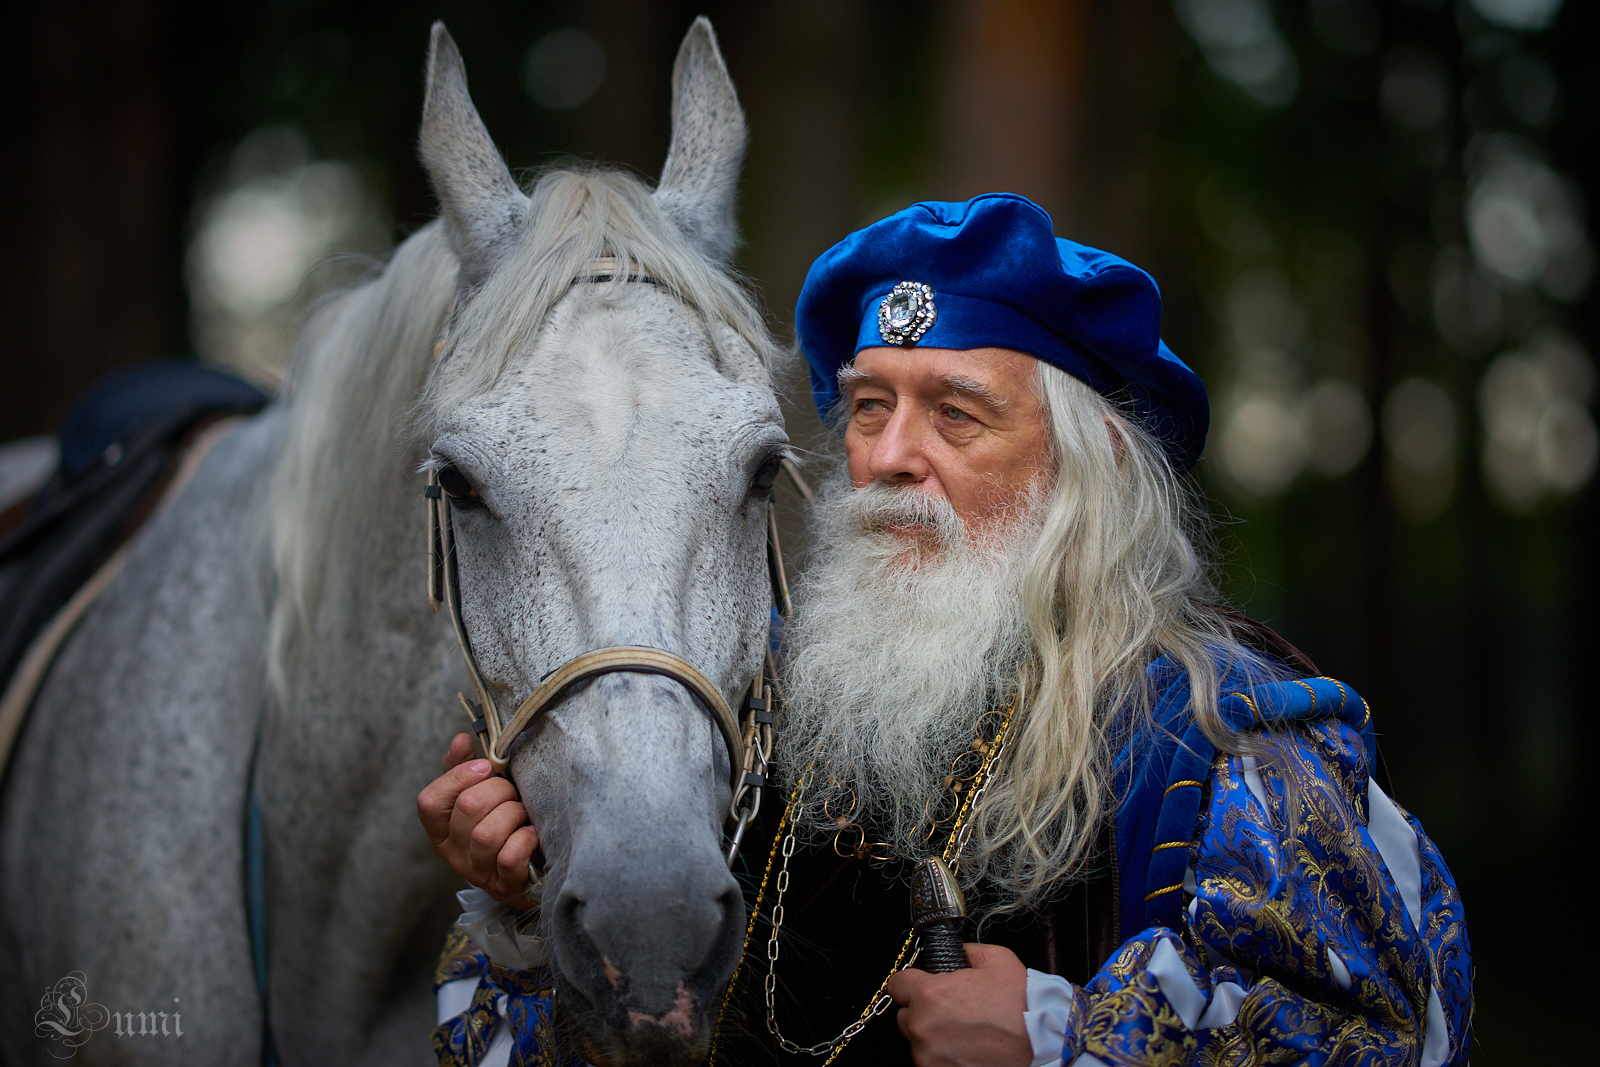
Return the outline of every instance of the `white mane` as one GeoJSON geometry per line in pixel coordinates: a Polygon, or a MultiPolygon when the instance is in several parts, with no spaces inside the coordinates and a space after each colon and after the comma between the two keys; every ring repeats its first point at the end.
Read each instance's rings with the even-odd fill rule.
{"type": "Polygon", "coordinates": [[[658,205],[645,183],[621,171],[558,169],[543,174],[530,190],[527,229],[477,292],[458,293],[458,262],[442,224],[432,222],[402,244],[379,276],[325,304],[309,321],[298,343],[290,381],[293,396],[285,448],[274,477],[271,537],[276,579],[268,681],[280,699],[287,694],[291,666],[310,638],[332,574],[354,584],[376,566],[394,566],[384,551],[407,526],[407,507],[422,515],[415,472],[439,407],[491,390],[512,356],[532,348],[552,308],[579,278],[593,276],[595,259],[614,256],[618,267],[611,285],[625,285],[630,273],[655,279],[707,319],[719,372],[733,379],[756,377],[768,387],[779,356],[757,304],[740,282],[697,250],[658,205]],[[742,345],[724,344],[730,330],[757,354],[754,364],[742,345]]]}

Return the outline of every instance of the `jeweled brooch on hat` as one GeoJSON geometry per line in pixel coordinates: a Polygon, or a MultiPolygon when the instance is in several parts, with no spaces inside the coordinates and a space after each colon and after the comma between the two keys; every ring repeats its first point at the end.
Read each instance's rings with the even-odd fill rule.
{"type": "Polygon", "coordinates": [[[928,285],[911,281],[902,281],[895,286],[879,306],[879,333],[884,342],[891,345],[916,344],[935,323],[937,316],[933,290],[928,285]]]}

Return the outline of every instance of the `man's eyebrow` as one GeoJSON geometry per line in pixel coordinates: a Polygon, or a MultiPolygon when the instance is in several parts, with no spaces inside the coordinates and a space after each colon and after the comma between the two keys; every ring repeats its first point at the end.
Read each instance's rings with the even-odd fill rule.
{"type": "Polygon", "coordinates": [[[998,396],[984,383],[975,379],[955,374],[946,374],[939,379],[943,385],[952,391],[971,398],[997,411],[1007,407],[1007,401],[998,396]]]}
{"type": "Polygon", "coordinates": [[[843,364],[836,373],[836,380],[841,389],[846,389],[852,384],[871,377],[871,376],[849,364],[843,364]]]}

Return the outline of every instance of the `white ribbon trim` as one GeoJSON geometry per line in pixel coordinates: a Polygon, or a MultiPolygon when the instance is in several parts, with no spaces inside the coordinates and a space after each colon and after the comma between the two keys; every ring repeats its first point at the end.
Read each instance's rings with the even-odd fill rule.
{"type": "Polygon", "coordinates": [[[1384,864],[1394,881],[1414,929],[1421,932],[1421,889],[1420,848],[1415,832],[1393,803],[1370,776],[1368,782],[1369,821],[1368,830],[1384,864]]]}
{"type": "Polygon", "coordinates": [[[459,979],[442,984],[437,991],[437,1024],[442,1025],[451,1019],[467,1011],[478,984],[478,976],[459,979]]]}
{"type": "Polygon", "coordinates": [[[1272,825],[1273,819],[1272,809],[1269,805],[1267,794],[1256,757],[1252,755],[1245,755],[1240,758],[1242,778],[1249,791],[1259,803],[1268,825],[1272,825]]]}
{"type": "Polygon", "coordinates": [[[1156,978],[1163,994],[1179,1016],[1185,1027],[1193,1031],[1207,1004],[1206,998],[1188,971],[1170,940],[1163,938],[1157,943],[1146,970],[1156,978]]]}
{"type": "Polygon", "coordinates": [[[1211,1003],[1199,1020],[1196,1028],[1200,1030],[1212,1029],[1234,1023],[1237,1018],[1240,1007],[1247,994],[1243,987],[1231,981],[1224,981],[1215,984],[1211,1003]]]}
{"type": "Polygon", "coordinates": [[[1442,1067],[1450,1057],[1451,1045],[1448,1028],[1436,987],[1431,989],[1425,1016],[1425,1027],[1424,1046],[1419,1067],[1442,1067]]]}
{"type": "Polygon", "coordinates": [[[1343,959],[1329,946],[1325,951],[1333,978],[1342,990],[1348,992],[1352,984],[1352,978],[1351,973],[1343,959]]]}

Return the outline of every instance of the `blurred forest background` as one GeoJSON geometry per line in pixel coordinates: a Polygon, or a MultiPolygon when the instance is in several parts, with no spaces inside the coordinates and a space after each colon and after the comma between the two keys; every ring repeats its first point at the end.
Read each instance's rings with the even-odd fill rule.
{"type": "MultiPolygon", "coordinates": [[[[1204,375],[1214,397],[1213,437],[1198,476],[1215,502],[1227,594],[1364,694],[1374,707],[1398,799],[1422,817],[1463,887],[1478,965],[1478,1065],[1593,1055],[1580,1020],[1591,999],[1569,960],[1575,944],[1540,925],[1579,889],[1584,780],[1600,707],[1583,665],[1600,642],[1593,394],[1600,314],[1587,205],[1600,185],[1600,5],[1582,0],[632,0],[430,0],[60,0],[13,13],[18,42],[0,76],[11,110],[0,291],[7,331],[0,442],[50,433],[73,396],[101,373],[132,362],[190,352],[276,383],[296,320],[319,294],[358,277],[434,210],[414,149],[428,23],[444,18],[466,58],[478,107],[514,169],[576,155],[655,174],[666,152],[669,65],[693,16],[711,15],[752,126],[741,261],[782,336],[809,261],[844,234],[912,201],[1014,189],[1047,206],[1061,234],[1117,252],[1151,271],[1164,288],[1166,340],[1204,375]]],[[[796,440],[816,443],[820,431],[798,376],[789,411],[796,440]]]]}

